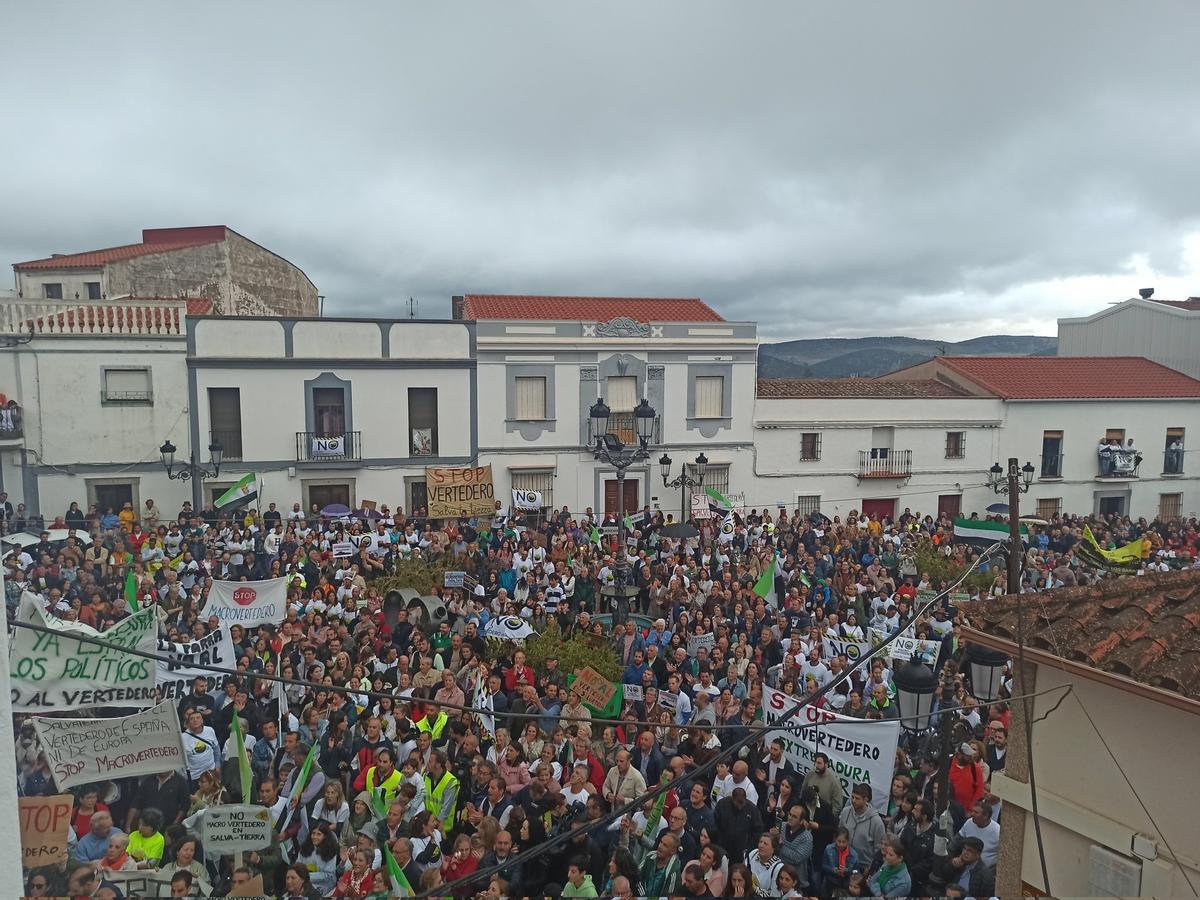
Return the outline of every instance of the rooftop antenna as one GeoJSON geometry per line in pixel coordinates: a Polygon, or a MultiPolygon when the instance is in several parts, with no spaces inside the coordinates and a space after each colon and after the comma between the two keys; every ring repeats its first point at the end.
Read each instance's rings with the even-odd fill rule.
{"type": "Polygon", "coordinates": [[[417,316],[417,311],[419,307],[419,301],[415,301],[411,295],[408,301],[409,307],[409,318],[414,320],[417,316]]]}
{"type": "Polygon", "coordinates": [[[325,298],[325,295],[317,295],[318,303],[318,317],[323,317],[323,310],[325,298]]]}

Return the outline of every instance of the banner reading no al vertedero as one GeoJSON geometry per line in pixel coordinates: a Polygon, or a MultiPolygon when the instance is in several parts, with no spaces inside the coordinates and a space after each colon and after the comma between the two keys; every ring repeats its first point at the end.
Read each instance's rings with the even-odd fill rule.
{"type": "Polygon", "coordinates": [[[286,616],[287,578],[281,578],[251,582],[215,581],[210,589],[204,614],[215,616],[224,623],[241,625],[252,629],[261,624],[280,624],[286,616]]]}
{"type": "Polygon", "coordinates": [[[10,648],[10,664],[12,707],[17,712],[56,712],[96,706],[124,707],[140,709],[155,705],[155,670],[153,660],[131,654],[120,648],[136,649],[148,653],[154,653],[157,639],[157,624],[153,608],[147,608],[126,618],[105,632],[99,632],[85,624],[65,622],[46,615],[40,599],[28,591],[22,594],[16,620],[52,629],[49,633],[16,628],[10,648]],[[111,648],[79,640],[78,636],[94,637],[119,646],[111,648]]]}
{"type": "Polygon", "coordinates": [[[126,717],[83,719],[32,717],[42,747],[46,753],[55,784],[62,790],[97,781],[171,771],[182,767],[185,763],[177,712],[172,702],[164,702],[155,707],[126,717]]]}

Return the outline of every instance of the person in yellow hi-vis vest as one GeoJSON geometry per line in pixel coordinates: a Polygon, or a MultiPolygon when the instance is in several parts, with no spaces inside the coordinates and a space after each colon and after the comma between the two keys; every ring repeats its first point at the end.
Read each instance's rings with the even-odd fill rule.
{"type": "Polygon", "coordinates": [[[438,742],[449,720],[449,715],[435,704],[429,703],[426,709],[426,715],[414,724],[418,731],[429,732],[434,743],[438,742]]]}
{"type": "Polygon", "coordinates": [[[402,774],[396,769],[394,753],[388,748],[384,747],[375,752],[375,765],[369,768],[366,775],[365,787],[377,810],[387,810],[395,799],[403,780],[402,774]]]}
{"type": "Polygon", "coordinates": [[[445,752],[433,751],[430,755],[424,780],[425,784],[425,807],[437,821],[436,829],[441,830],[443,822],[452,822],[458,801],[459,787],[458,779],[448,770],[448,762],[445,752]]]}

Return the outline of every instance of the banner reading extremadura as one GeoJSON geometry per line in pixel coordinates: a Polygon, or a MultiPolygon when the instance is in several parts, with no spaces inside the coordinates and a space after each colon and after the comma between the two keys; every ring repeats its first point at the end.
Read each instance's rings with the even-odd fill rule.
{"type": "Polygon", "coordinates": [[[491,515],[496,507],[491,464],[485,466],[457,468],[441,467],[426,467],[426,481],[428,500],[428,515],[432,518],[449,518],[491,515]]]}

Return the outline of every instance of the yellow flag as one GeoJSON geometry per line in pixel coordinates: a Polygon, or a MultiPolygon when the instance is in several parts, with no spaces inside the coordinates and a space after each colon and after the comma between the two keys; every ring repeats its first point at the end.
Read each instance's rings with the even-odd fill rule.
{"type": "Polygon", "coordinates": [[[1107,550],[1100,547],[1089,526],[1085,525],[1083,537],[1102,557],[1115,564],[1127,564],[1141,561],[1146,555],[1144,551],[1145,539],[1139,539],[1112,550],[1107,550]]]}

